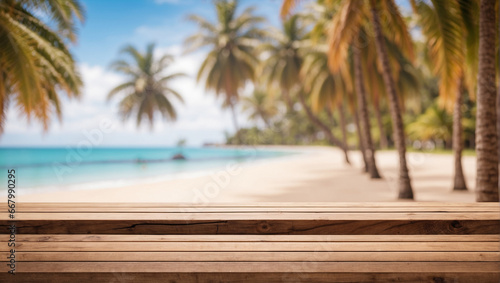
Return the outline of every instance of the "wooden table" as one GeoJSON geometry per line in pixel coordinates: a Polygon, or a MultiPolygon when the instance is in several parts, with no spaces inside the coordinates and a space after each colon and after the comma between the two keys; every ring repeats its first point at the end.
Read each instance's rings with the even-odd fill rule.
{"type": "MultiPolygon", "coordinates": [[[[0,276],[0,282],[252,282],[500,282],[500,207],[498,203],[429,203],[396,202],[392,203],[287,203],[190,205],[186,204],[134,203],[19,203],[16,212],[16,275],[7,274],[7,265],[0,276]]],[[[6,263],[9,252],[7,227],[12,223],[6,212],[0,219],[2,243],[1,258],[6,263]]]]}

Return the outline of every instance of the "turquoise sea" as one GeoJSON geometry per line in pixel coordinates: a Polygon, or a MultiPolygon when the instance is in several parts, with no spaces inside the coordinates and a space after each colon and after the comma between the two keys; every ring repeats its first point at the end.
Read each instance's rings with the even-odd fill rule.
{"type": "Polygon", "coordinates": [[[21,191],[35,189],[39,190],[66,189],[85,187],[119,186],[135,181],[139,181],[181,177],[203,172],[210,172],[224,169],[230,162],[248,162],[289,155],[290,152],[257,149],[253,148],[233,148],[235,149],[206,147],[198,148],[179,148],[173,147],[151,148],[68,148],[51,147],[41,148],[5,148],[0,148],[0,182],[7,185],[7,170],[12,169],[16,170],[17,188],[21,191]],[[172,156],[179,153],[185,156],[187,160],[172,160],[172,156]]]}

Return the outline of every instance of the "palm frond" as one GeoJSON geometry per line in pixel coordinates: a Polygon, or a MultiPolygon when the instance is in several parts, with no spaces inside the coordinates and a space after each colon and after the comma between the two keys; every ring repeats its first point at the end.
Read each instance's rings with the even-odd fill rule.
{"type": "Polygon", "coordinates": [[[332,26],[328,33],[329,57],[328,63],[333,72],[337,71],[345,61],[348,54],[348,50],[359,31],[362,22],[364,11],[363,1],[359,0],[355,0],[351,1],[344,1],[339,9],[339,13],[336,14],[332,20],[332,26]]]}
{"type": "Polygon", "coordinates": [[[464,61],[464,45],[462,33],[462,24],[460,14],[460,8],[457,1],[440,1],[432,0],[432,6],[425,1],[415,1],[414,5],[419,15],[419,20],[423,34],[427,37],[428,47],[428,53],[432,63],[432,71],[440,77],[440,105],[450,108],[458,89],[458,82],[463,73],[464,61]]]}
{"type": "Polygon", "coordinates": [[[132,75],[130,80],[117,86],[108,93],[108,100],[120,93],[124,93],[127,95],[119,102],[119,113],[123,120],[129,119],[132,115],[136,114],[136,126],[140,126],[144,118],[148,120],[151,130],[154,122],[155,113],[159,112],[163,117],[169,121],[175,121],[177,114],[170,100],[170,97],[175,97],[183,104],[182,96],[168,85],[170,81],[186,75],[182,73],[174,73],[160,76],[168,67],[173,62],[173,58],[170,54],[165,54],[158,59],[155,59],[154,44],[148,44],[144,53],[139,52],[136,48],[130,45],[124,48],[124,52],[130,55],[134,58],[134,66],[123,60],[116,60],[112,66],[114,70],[124,73],[128,75],[132,75]]]}

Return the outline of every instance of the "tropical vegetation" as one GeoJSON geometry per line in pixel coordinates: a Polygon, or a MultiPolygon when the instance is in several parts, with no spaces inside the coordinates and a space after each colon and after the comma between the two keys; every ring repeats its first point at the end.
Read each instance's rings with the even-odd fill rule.
{"type": "Polygon", "coordinates": [[[24,113],[29,121],[34,119],[40,122],[46,131],[54,114],[61,120],[62,110],[60,94],[63,94],[71,98],[80,96],[82,82],[73,57],[69,49],[69,45],[76,42],[77,23],[85,21],[85,12],[79,0],[1,0],[0,5],[0,133],[3,133],[8,106],[11,102],[24,113]]]}
{"type": "MultiPolygon", "coordinates": [[[[226,133],[226,143],[231,144],[310,144],[333,145],[342,150],[345,163],[350,164],[352,148],[360,150],[366,172],[370,178],[384,178],[377,165],[377,150],[395,147],[399,157],[398,198],[414,199],[414,192],[406,150],[425,150],[429,148],[453,151],[454,163],[453,190],[468,190],[462,163],[462,151],[475,149],[477,158],[476,201],[499,201],[499,169],[500,97],[497,86],[500,82],[499,55],[498,5],[492,0],[409,0],[408,5],[391,0],[283,0],[281,12],[282,23],[275,28],[251,8],[242,9],[238,0],[214,0],[215,16],[210,20],[200,15],[189,15],[187,20],[195,25],[198,31],[185,40],[186,53],[198,52],[204,55],[195,79],[221,102],[221,107],[230,109],[235,131],[226,133]],[[251,125],[241,128],[237,119],[239,112],[247,116],[251,125]]],[[[59,94],[64,93],[70,97],[78,97],[82,83],[68,46],[76,40],[76,24],[84,19],[83,9],[77,0],[3,0],[0,4],[0,128],[4,123],[8,102],[14,102],[29,117],[33,116],[47,128],[51,113],[61,114],[59,94]]],[[[145,118],[152,125],[157,112],[172,122],[177,116],[174,99],[182,103],[182,96],[172,88],[171,81],[183,74],[167,72],[173,58],[168,55],[157,57],[152,44],[142,53],[132,46],[124,47],[123,52],[128,58],[114,62],[112,68],[128,79],[109,92],[109,99],[120,94],[119,113],[124,120],[135,116],[138,127],[145,118]]]]}
{"type": "Polygon", "coordinates": [[[237,136],[239,132],[236,110],[236,105],[239,101],[240,90],[255,79],[255,69],[259,60],[255,50],[264,34],[263,30],[259,26],[265,19],[254,15],[254,8],[248,8],[239,14],[237,1],[215,1],[216,21],[211,22],[198,15],[189,15],[188,19],[198,25],[200,31],[186,39],[185,44],[188,52],[194,51],[204,47],[211,48],[198,70],[197,81],[205,80],[205,89],[214,91],[217,96],[222,96],[222,106],[230,108],[237,136]]]}
{"type": "Polygon", "coordinates": [[[131,60],[121,59],[112,63],[111,68],[127,77],[126,81],[112,89],[107,96],[108,100],[116,96],[121,96],[119,104],[119,114],[122,119],[126,120],[134,116],[138,128],[143,120],[147,119],[151,128],[153,127],[156,113],[160,114],[166,121],[175,121],[177,118],[177,112],[175,108],[173,100],[183,103],[183,99],[180,93],[173,89],[171,85],[173,80],[186,75],[182,73],[166,73],[166,69],[173,63],[173,57],[168,54],[164,54],[159,58],[155,58],[155,44],[149,44],[143,54],[134,47],[130,45],[123,48],[122,53],[129,56],[131,60]]]}

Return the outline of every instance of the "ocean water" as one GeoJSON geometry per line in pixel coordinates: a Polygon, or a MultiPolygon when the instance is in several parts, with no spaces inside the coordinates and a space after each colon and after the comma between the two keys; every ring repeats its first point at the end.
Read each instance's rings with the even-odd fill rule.
{"type": "Polygon", "coordinates": [[[7,187],[7,170],[15,168],[18,190],[22,192],[40,191],[94,187],[119,186],[139,182],[174,178],[210,172],[224,169],[228,164],[235,163],[249,162],[294,154],[289,152],[248,148],[180,148],[173,147],[157,148],[93,148],[89,149],[75,148],[57,148],[0,148],[0,182],[7,187]],[[181,152],[187,160],[172,160],[172,156],[181,152]]]}

